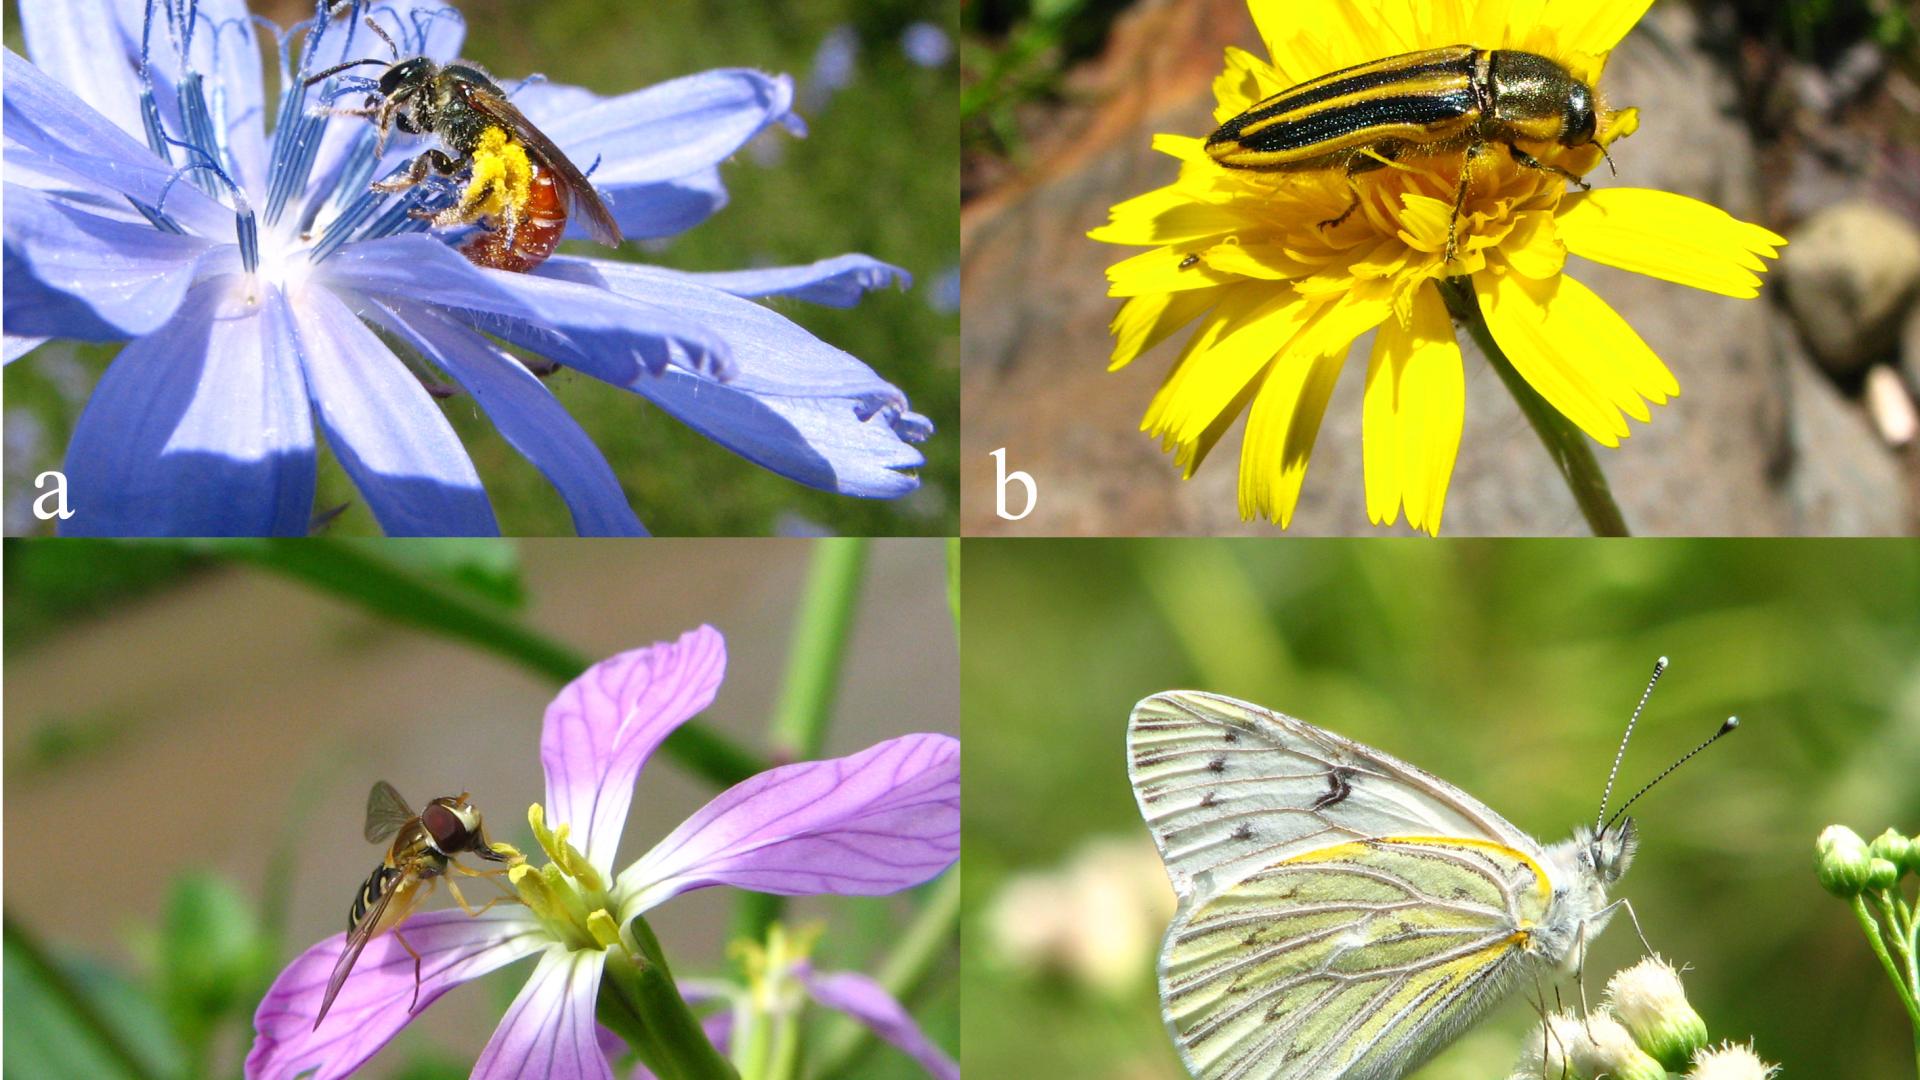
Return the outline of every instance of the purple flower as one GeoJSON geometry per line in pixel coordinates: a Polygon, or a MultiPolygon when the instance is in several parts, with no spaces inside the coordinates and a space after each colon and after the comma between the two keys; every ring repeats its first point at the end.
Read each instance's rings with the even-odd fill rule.
{"type": "MultiPolygon", "coordinates": [[[[906,283],[905,272],[858,254],[798,267],[724,273],[685,273],[593,258],[556,256],[532,275],[478,268],[407,211],[450,196],[442,184],[391,196],[368,189],[431,144],[402,134],[376,155],[373,125],[320,111],[330,99],[356,105],[367,85],[350,72],[308,89],[302,76],[343,59],[388,55],[359,15],[300,24],[280,38],[280,95],[270,136],[254,24],[241,0],[22,0],[20,20],[32,62],[5,54],[5,360],[10,363],[50,337],[129,342],[91,393],[65,455],[73,534],[304,535],[313,513],[317,435],[324,438],[388,534],[496,534],[499,528],[475,468],[423,381],[442,372],[555,487],[582,535],[644,532],[600,450],[502,340],[637,394],[746,459],[812,487],[868,498],[911,492],[931,423],[867,366],[754,301],[771,295],[849,307],[867,290],[906,283]]],[[[800,131],[788,77],[719,69],[612,98],[549,82],[505,83],[516,105],[591,175],[628,239],[664,238],[694,226],[726,203],[718,165],[769,125],[800,131]]],[[[405,53],[447,61],[458,55],[464,23],[439,0],[378,0],[370,12],[405,53]]]]}
{"type": "MultiPolygon", "coordinates": [[[[538,1075],[572,1080],[613,1076],[596,1029],[594,1006],[610,950],[634,951],[630,925],[638,915],[682,892],[720,883],[780,894],[875,895],[912,887],[940,874],[958,855],[959,743],[949,736],[921,733],[888,740],[850,757],[782,766],[756,775],[719,795],[617,876],[611,865],[640,769],[661,740],[711,702],[724,674],[725,650],[719,633],[704,626],[677,640],[621,654],[592,667],[566,687],[547,709],[540,743],[547,802],[531,807],[529,818],[548,864],[515,864],[510,879],[521,903],[500,905],[475,917],[448,909],[413,916],[399,928],[421,956],[420,1010],[454,986],[525,956],[539,956],[535,969],[488,1042],[473,1071],[474,1078],[538,1075]]],[[[389,932],[371,940],[322,1025],[313,1021],[345,935],[336,935],[306,950],[279,975],[255,1012],[256,1039],[246,1062],[247,1078],[293,1078],[311,1069],[315,1080],[346,1076],[406,1025],[415,988],[413,960],[389,932]]]]}

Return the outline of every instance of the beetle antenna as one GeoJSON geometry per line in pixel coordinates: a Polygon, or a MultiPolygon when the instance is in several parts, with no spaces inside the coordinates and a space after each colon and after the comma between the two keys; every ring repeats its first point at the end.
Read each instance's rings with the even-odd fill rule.
{"type": "Polygon", "coordinates": [[[326,79],[339,72],[355,67],[370,64],[378,64],[386,67],[389,62],[375,58],[365,58],[335,65],[311,76],[306,79],[304,85],[310,86],[326,79]]]}
{"type": "Polygon", "coordinates": [[[1607,807],[1628,742],[1650,696],[1655,686],[1668,667],[1668,657],[1662,656],[1657,659],[1650,678],[1632,713],[1618,749],[1604,789],[1601,806],[1596,818],[1596,835],[1605,833],[1602,823],[1606,818],[1607,807]]]}
{"type": "Polygon", "coordinates": [[[1613,825],[1633,803],[1686,762],[1722,737],[1737,729],[1739,722],[1738,716],[1730,716],[1713,735],[1692,750],[1682,756],[1625,802],[1607,822],[1602,834],[1613,827],[1613,825]]]}
{"type": "Polygon", "coordinates": [[[1610,171],[1613,176],[1617,177],[1618,173],[1617,168],[1611,159],[1606,147],[1595,142],[1601,151],[1604,159],[1609,166],[1610,171]]]}

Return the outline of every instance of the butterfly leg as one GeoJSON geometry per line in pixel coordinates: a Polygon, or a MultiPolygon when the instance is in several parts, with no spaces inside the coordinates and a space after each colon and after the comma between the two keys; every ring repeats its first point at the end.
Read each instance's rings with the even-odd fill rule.
{"type": "Polygon", "coordinates": [[[1623,897],[1614,901],[1601,910],[1601,915],[1606,914],[1616,907],[1624,907],[1635,930],[1647,953],[1651,955],[1657,952],[1650,943],[1637,920],[1637,916],[1629,899],[1623,897]]]}

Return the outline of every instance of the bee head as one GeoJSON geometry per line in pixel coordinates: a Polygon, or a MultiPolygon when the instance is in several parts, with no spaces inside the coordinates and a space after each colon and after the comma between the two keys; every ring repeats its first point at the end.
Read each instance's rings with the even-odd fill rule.
{"type": "Polygon", "coordinates": [[[435,72],[435,63],[426,57],[422,56],[400,61],[391,65],[379,79],[378,88],[380,95],[387,98],[410,95],[420,89],[435,72]]]}
{"type": "Polygon", "coordinates": [[[435,798],[423,809],[420,816],[422,824],[432,837],[436,847],[444,854],[450,855],[471,851],[483,858],[497,860],[501,857],[494,853],[484,835],[481,814],[467,800],[467,795],[463,793],[459,796],[435,798]]]}

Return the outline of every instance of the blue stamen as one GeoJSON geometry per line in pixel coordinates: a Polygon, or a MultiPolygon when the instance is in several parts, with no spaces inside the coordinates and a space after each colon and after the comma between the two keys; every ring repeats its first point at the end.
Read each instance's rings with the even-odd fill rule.
{"type": "MultiPolygon", "coordinates": [[[[205,97],[202,75],[195,71],[188,71],[177,84],[177,101],[188,143],[198,148],[212,159],[219,160],[222,156],[223,142],[217,137],[205,97]]],[[[210,179],[201,173],[195,183],[209,194],[218,195],[210,179]]]]}
{"type": "Polygon", "coordinates": [[[330,223],[325,232],[309,254],[310,261],[318,263],[327,257],[351,236],[355,229],[371,216],[379,205],[389,197],[387,193],[364,189],[356,199],[337,217],[330,223]]]}
{"type": "Polygon", "coordinates": [[[160,231],[178,235],[186,235],[186,230],[162,211],[148,206],[140,201],[129,197],[128,201],[152,224],[160,231]]]}
{"type": "Polygon", "coordinates": [[[159,157],[171,164],[172,160],[167,138],[163,129],[151,88],[150,86],[142,91],[140,100],[143,123],[149,148],[159,157]]]}

